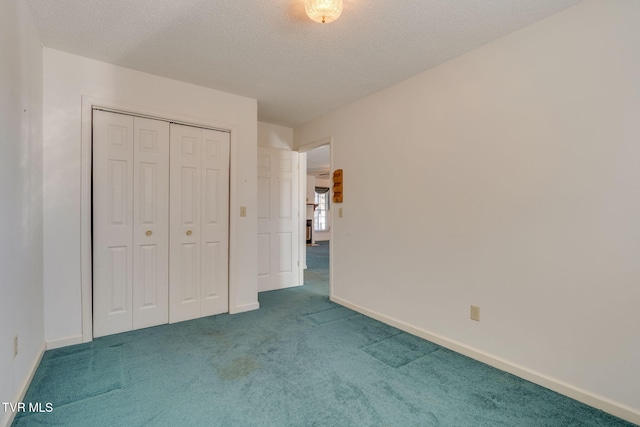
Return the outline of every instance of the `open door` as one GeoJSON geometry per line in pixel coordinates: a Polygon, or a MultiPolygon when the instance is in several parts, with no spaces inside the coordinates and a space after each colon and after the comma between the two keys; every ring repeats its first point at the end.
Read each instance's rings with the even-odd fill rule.
{"type": "Polygon", "coordinates": [[[299,234],[300,227],[298,153],[287,150],[259,147],[258,152],[258,288],[259,292],[301,285],[300,276],[299,247],[300,243],[299,234]]]}

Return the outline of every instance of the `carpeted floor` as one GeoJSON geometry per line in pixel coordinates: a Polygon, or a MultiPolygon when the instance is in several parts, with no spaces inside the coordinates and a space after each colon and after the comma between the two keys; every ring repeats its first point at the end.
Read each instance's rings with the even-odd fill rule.
{"type": "Polygon", "coordinates": [[[46,352],[25,398],[25,402],[53,403],[53,413],[20,413],[13,426],[436,426],[627,426],[631,425],[597,410],[336,305],[328,300],[328,244],[308,248],[308,266],[303,287],[259,294],[261,310],[237,315],[222,315],[100,338],[89,343],[46,352]]]}

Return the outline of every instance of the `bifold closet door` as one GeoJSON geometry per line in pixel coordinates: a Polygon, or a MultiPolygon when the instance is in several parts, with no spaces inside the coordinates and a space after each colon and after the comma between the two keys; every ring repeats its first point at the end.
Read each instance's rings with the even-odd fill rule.
{"type": "Polygon", "coordinates": [[[102,111],[93,111],[93,306],[94,336],[97,337],[165,323],[168,321],[168,257],[169,123],[102,111]]]}
{"type": "Polygon", "coordinates": [[[170,219],[170,323],[227,312],[228,308],[229,185],[229,153],[230,137],[228,133],[179,125],[171,123],[170,219]]]}
{"type": "Polygon", "coordinates": [[[134,122],[134,154],[133,253],[134,278],[133,295],[133,330],[168,323],[169,317],[168,289],[169,281],[169,126],[167,122],[135,117],[134,122]]]}

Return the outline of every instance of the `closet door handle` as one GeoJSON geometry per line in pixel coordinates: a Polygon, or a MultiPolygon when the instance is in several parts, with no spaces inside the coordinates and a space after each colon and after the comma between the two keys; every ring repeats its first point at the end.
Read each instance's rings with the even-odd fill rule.
{"type": "Polygon", "coordinates": [[[146,236],[150,236],[152,235],[152,231],[150,230],[149,230],[145,232],[146,236]]]}
{"type": "Polygon", "coordinates": [[[186,233],[187,236],[191,236],[192,235],[192,231],[190,230],[189,229],[186,233]]]}

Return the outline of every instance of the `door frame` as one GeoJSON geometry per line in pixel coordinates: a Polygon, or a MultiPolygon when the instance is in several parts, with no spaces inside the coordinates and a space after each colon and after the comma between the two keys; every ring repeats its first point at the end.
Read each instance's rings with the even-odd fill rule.
{"type": "MultiPolygon", "coordinates": [[[[131,115],[167,121],[175,123],[230,132],[229,185],[229,295],[228,299],[229,313],[235,312],[237,293],[236,285],[237,281],[236,269],[231,267],[237,263],[235,234],[237,218],[231,214],[233,206],[237,204],[238,191],[236,178],[238,169],[237,160],[237,152],[238,124],[195,117],[156,110],[151,108],[128,104],[112,100],[107,100],[83,95],[81,102],[81,188],[80,211],[80,275],[81,287],[80,292],[82,316],[82,343],[93,341],[93,313],[92,306],[93,302],[92,281],[92,187],[92,112],[94,108],[98,108],[131,115]]],[[[243,312],[248,308],[243,307],[243,312]]]]}
{"type": "MultiPolygon", "coordinates": [[[[304,212],[304,215],[300,215],[299,219],[300,233],[299,237],[300,243],[300,259],[305,263],[300,269],[300,283],[304,283],[304,271],[306,267],[306,196],[307,168],[306,153],[314,149],[324,146],[329,146],[330,154],[329,162],[330,172],[332,174],[334,170],[334,162],[333,158],[334,154],[333,137],[327,137],[299,146],[296,150],[301,154],[305,154],[304,159],[304,168],[301,166],[299,170],[300,212],[304,212]]],[[[334,229],[335,219],[334,210],[331,208],[331,226],[329,230],[330,241],[329,250],[329,298],[333,297],[333,281],[334,264],[333,260],[334,248],[333,242],[334,238],[334,229]]],[[[299,164],[302,165],[302,159],[299,164]]]]}

